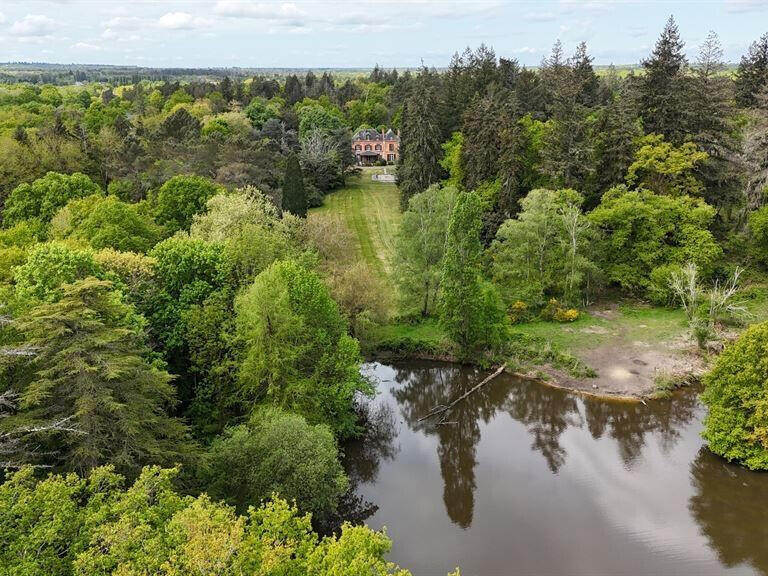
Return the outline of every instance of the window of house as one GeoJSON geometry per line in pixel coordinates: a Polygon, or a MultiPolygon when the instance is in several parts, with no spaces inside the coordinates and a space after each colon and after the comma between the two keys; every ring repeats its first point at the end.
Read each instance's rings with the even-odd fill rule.
{"type": "Polygon", "coordinates": [[[375,145],[375,149],[376,151],[380,151],[382,150],[382,146],[380,144],[376,144],[378,145],[375,145]]]}
{"type": "Polygon", "coordinates": [[[362,150],[362,146],[358,144],[356,145],[355,146],[355,150],[362,150]]]}
{"type": "Polygon", "coordinates": [[[394,144],[391,144],[390,142],[389,146],[389,150],[392,151],[394,150],[394,144]]]}
{"type": "Polygon", "coordinates": [[[371,149],[371,145],[365,145],[365,149],[366,151],[370,151],[371,149]]]}

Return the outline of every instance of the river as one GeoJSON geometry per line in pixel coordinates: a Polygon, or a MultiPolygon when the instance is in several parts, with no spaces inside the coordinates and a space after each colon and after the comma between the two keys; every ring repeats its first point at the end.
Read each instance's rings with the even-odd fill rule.
{"type": "Polygon", "coordinates": [[[394,543],[389,558],[417,575],[444,575],[460,565],[463,576],[507,574],[628,574],[768,574],[768,474],[752,473],[728,464],[708,452],[700,436],[704,411],[692,390],[647,405],[584,397],[503,374],[453,409],[439,426],[440,418],[418,421],[436,405],[445,404],[482,379],[486,373],[473,368],[443,363],[411,361],[389,365],[370,363],[363,368],[377,383],[379,393],[370,406],[370,425],[366,437],[345,446],[345,466],[360,498],[369,504],[368,524],[377,530],[385,526],[394,543]]]}

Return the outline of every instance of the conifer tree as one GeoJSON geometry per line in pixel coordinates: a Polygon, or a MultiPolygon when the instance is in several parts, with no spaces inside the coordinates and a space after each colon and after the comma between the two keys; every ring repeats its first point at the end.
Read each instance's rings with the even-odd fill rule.
{"type": "Polygon", "coordinates": [[[121,471],[135,473],[143,465],[150,463],[172,464],[186,458],[186,429],[182,423],[168,416],[165,409],[175,401],[170,374],[149,361],[150,354],[143,342],[140,319],[109,282],[88,278],[63,287],[63,296],[56,303],[38,305],[18,321],[18,327],[30,349],[35,351],[14,384],[20,398],[20,410],[8,419],[10,424],[21,423],[34,427],[66,419],[78,432],[49,440],[56,450],[49,453],[43,440],[39,464],[85,473],[100,465],[113,464],[121,471]]]}
{"type": "Polygon", "coordinates": [[[747,54],[742,57],[736,75],[736,90],[738,103],[743,106],[750,107],[757,105],[757,95],[768,86],[768,32],[752,43],[747,54]]]}
{"type": "Polygon", "coordinates": [[[398,182],[401,194],[401,207],[405,210],[411,197],[425,190],[432,184],[440,180],[442,175],[441,165],[443,134],[441,128],[442,100],[439,91],[438,80],[432,72],[423,69],[415,81],[412,89],[404,105],[401,146],[401,165],[398,171],[398,182]]]}
{"type": "Polygon", "coordinates": [[[691,81],[691,98],[689,103],[691,135],[692,139],[708,156],[699,171],[699,177],[705,187],[705,198],[707,202],[720,208],[727,204],[733,203],[740,186],[737,170],[737,160],[739,152],[739,143],[734,135],[733,117],[734,113],[731,103],[733,96],[731,80],[724,74],[725,68],[722,49],[716,33],[710,32],[701,46],[691,81]]]}
{"type": "Polygon", "coordinates": [[[640,80],[640,107],[646,133],[656,133],[664,135],[666,139],[676,145],[682,144],[687,134],[687,122],[688,118],[687,105],[689,100],[686,96],[688,83],[685,75],[687,61],[683,51],[684,45],[673,17],[670,17],[649,58],[642,62],[645,73],[640,80]]]}
{"type": "Polygon", "coordinates": [[[307,197],[301,167],[298,159],[296,155],[292,155],[287,159],[283,184],[282,209],[297,216],[306,217],[307,211],[307,197]]]}

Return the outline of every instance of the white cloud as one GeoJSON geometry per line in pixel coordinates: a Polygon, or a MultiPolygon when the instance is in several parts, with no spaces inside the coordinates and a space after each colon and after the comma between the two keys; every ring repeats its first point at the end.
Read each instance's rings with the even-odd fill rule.
{"type": "Polygon", "coordinates": [[[185,12],[172,12],[162,15],[156,24],[161,28],[176,30],[188,30],[207,26],[210,22],[203,18],[197,17],[185,12]]]}
{"type": "Polygon", "coordinates": [[[301,10],[293,3],[285,3],[277,4],[273,3],[253,2],[238,0],[219,0],[214,7],[214,13],[225,17],[244,18],[249,18],[269,20],[297,19],[307,14],[301,10]]]}
{"type": "Polygon", "coordinates": [[[97,45],[89,43],[83,42],[78,42],[71,46],[74,49],[78,50],[97,51],[101,49],[101,47],[97,45]]]}
{"type": "Polygon", "coordinates": [[[146,25],[146,21],[141,18],[133,16],[117,16],[112,18],[105,23],[108,29],[123,29],[130,30],[137,29],[146,25]]]}
{"type": "Polygon", "coordinates": [[[768,9],[768,0],[726,0],[726,8],[728,12],[735,13],[745,13],[761,11],[768,9]]]}
{"type": "Polygon", "coordinates": [[[50,35],[56,28],[56,24],[54,20],[44,15],[26,15],[25,17],[15,22],[11,27],[10,32],[15,35],[25,37],[37,37],[50,35]]]}
{"type": "Polygon", "coordinates": [[[527,46],[522,46],[524,47],[517,48],[510,51],[511,53],[516,54],[534,54],[540,52],[540,50],[539,49],[527,46]]]}
{"type": "Polygon", "coordinates": [[[539,22],[545,22],[554,21],[556,17],[552,12],[531,12],[525,15],[525,19],[530,21],[539,22]]]}

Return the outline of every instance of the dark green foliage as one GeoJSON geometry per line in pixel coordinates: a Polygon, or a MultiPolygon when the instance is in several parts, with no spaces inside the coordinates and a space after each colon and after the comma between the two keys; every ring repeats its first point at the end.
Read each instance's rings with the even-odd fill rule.
{"type": "Polygon", "coordinates": [[[44,223],[49,222],[59,209],[66,205],[70,200],[102,193],[100,188],[86,175],[79,173],[68,175],[50,172],[43,177],[36,180],[30,184],[22,184],[15,188],[7,198],[3,212],[3,225],[8,227],[23,220],[34,219],[44,223]]]}
{"type": "Polygon", "coordinates": [[[201,123],[184,108],[179,108],[168,116],[162,124],[161,129],[163,135],[167,138],[173,138],[179,140],[195,139],[199,137],[201,132],[201,123]]]}
{"type": "Polygon", "coordinates": [[[758,102],[757,95],[768,86],[768,32],[751,44],[748,53],[742,57],[737,72],[735,81],[737,98],[740,105],[747,107],[755,106],[758,102]]]}
{"type": "Polygon", "coordinates": [[[283,197],[282,206],[283,210],[300,217],[306,217],[308,204],[301,167],[297,157],[291,154],[286,163],[285,174],[283,182],[283,197]]]}
{"type": "Polygon", "coordinates": [[[207,473],[204,484],[208,493],[216,499],[222,499],[244,511],[251,505],[255,506],[275,494],[290,501],[294,501],[302,513],[310,512],[319,521],[336,511],[340,497],[348,487],[347,479],[339,462],[336,441],[330,429],[324,425],[310,426],[303,417],[285,412],[277,408],[264,408],[255,410],[247,424],[228,429],[224,435],[213,442],[206,459],[207,473]]]}
{"type": "Polygon", "coordinates": [[[188,458],[184,426],[167,415],[166,410],[175,400],[170,374],[147,361],[148,351],[144,345],[140,319],[108,282],[89,278],[61,287],[61,296],[56,303],[38,305],[18,319],[17,325],[25,344],[36,351],[12,385],[20,395],[19,411],[7,419],[7,426],[41,426],[47,423],[65,421],[72,430],[33,440],[50,449],[40,450],[39,458],[30,450],[31,463],[52,465],[61,469],[86,472],[100,465],[109,463],[126,472],[137,473],[140,466],[150,462],[170,463],[188,458]]]}
{"type": "Polygon", "coordinates": [[[442,154],[443,131],[441,125],[441,110],[442,104],[438,81],[434,74],[423,69],[415,81],[404,107],[402,130],[402,139],[400,149],[401,158],[398,173],[398,183],[401,194],[401,207],[405,210],[411,197],[425,190],[432,184],[440,180],[442,173],[440,162],[442,154]]]}
{"type": "Polygon", "coordinates": [[[687,92],[689,84],[686,75],[687,61],[683,51],[684,45],[673,17],[670,17],[649,58],[642,62],[645,73],[639,80],[640,96],[639,102],[645,132],[661,134],[674,144],[679,145],[689,133],[688,127],[689,117],[687,92]]]}
{"type": "Polygon", "coordinates": [[[768,470],[768,322],[751,326],[736,342],[726,347],[725,351],[718,357],[713,368],[704,378],[705,390],[701,398],[708,408],[703,435],[713,452],[754,470],[768,470]]]}
{"type": "Polygon", "coordinates": [[[259,275],[251,286],[241,293],[236,302],[238,334],[244,346],[240,377],[242,398],[247,401],[265,401],[303,415],[311,424],[324,423],[330,426],[339,437],[350,436],[356,432],[356,419],[353,409],[356,392],[370,392],[370,385],[359,373],[360,359],[358,342],[347,334],[347,324],[318,275],[290,260],[275,263],[259,275]]]}
{"type": "Polygon", "coordinates": [[[171,233],[181,230],[188,230],[194,215],[204,210],[207,200],[224,189],[206,178],[192,175],[174,176],[164,183],[155,196],[154,201],[157,221],[166,226],[171,233]]]}

